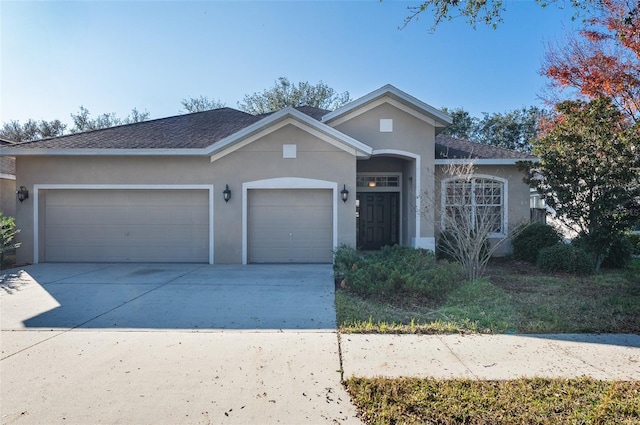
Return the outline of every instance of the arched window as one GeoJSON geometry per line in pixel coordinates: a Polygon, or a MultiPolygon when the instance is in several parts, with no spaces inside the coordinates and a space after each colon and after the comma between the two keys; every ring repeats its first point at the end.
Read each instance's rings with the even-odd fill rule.
{"type": "Polygon", "coordinates": [[[446,230],[447,226],[457,225],[468,226],[469,228],[487,232],[490,237],[504,237],[507,233],[507,180],[498,177],[481,175],[471,175],[450,178],[442,181],[442,229],[446,230]]]}

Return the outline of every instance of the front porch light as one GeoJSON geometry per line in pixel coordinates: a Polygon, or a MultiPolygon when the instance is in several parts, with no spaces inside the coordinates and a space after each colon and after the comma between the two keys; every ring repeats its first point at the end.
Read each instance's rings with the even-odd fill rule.
{"type": "Polygon", "coordinates": [[[226,204],[230,200],[231,196],[231,191],[229,188],[228,184],[226,184],[226,187],[224,191],[223,192],[223,198],[226,204]]]}
{"type": "Polygon", "coordinates": [[[343,190],[341,190],[340,195],[341,193],[341,198],[345,204],[348,199],[348,196],[349,192],[346,188],[346,184],[344,185],[343,186],[343,190]]]}
{"type": "Polygon", "coordinates": [[[21,204],[24,200],[29,198],[29,192],[26,188],[25,186],[20,186],[18,191],[16,191],[18,201],[19,200],[21,204]]]}
{"type": "Polygon", "coordinates": [[[368,182],[368,187],[372,187],[370,188],[376,187],[376,181],[371,180],[371,181],[368,182]]]}

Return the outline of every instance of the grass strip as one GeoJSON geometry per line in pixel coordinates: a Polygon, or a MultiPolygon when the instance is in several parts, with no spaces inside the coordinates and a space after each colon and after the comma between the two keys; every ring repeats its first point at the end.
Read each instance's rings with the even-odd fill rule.
{"type": "Polygon", "coordinates": [[[465,379],[448,380],[413,378],[384,379],[351,378],[346,381],[345,385],[364,422],[370,424],[536,424],[544,425],[593,424],[640,424],[640,381],[600,381],[585,377],[573,379],[553,379],[537,378],[497,381],[476,381],[465,379]]]}

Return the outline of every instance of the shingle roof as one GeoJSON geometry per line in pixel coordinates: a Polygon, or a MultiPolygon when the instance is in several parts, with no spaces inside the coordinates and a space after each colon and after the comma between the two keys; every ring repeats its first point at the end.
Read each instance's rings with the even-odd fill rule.
{"type": "Polygon", "coordinates": [[[435,140],[435,159],[465,159],[469,158],[478,159],[534,159],[535,156],[517,151],[513,150],[467,140],[459,139],[448,136],[438,135],[435,140]]]}
{"type": "MultiPolygon", "coordinates": [[[[191,149],[206,148],[272,114],[264,114],[256,116],[230,108],[222,108],[203,112],[182,115],[86,132],[67,135],[53,138],[15,144],[12,147],[48,149],[191,149]]],[[[477,159],[531,159],[535,157],[520,152],[447,136],[440,135],[436,136],[435,159],[463,159],[471,157],[477,159]]],[[[318,121],[330,111],[310,106],[301,106],[294,109],[318,121]]],[[[9,158],[2,157],[2,169],[4,174],[10,174],[4,169],[13,171],[15,166],[9,163],[9,158]]]]}
{"type": "Polygon", "coordinates": [[[68,148],[83,149],[147,149],[151,148],[164,149],[204,148],[260,120],[260,118],[250,114],[230,108],[222,108],[203,112],[182,115],[86,132],[19,144],[19,148],[43,148],[64,149],[68,148]]]}

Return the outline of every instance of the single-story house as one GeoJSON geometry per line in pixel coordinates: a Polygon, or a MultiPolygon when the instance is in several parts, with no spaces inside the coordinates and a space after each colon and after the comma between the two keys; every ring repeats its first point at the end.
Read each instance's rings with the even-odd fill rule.
{"type": "MultiPolygon", "coordinates": [[[[15,163],[15,158],[11,156],[0,156],[0,211],[5,216],[15,216],[16,208],[16,198],[15,194],[16,190],[15,163]]],[[[6,146],[6,147],[14,145],[14,143],[8,140],[0,138],[0,147],[6,146]]]]}
{"type": "Polygon", "coordinates": [[[392,243],[434,249],[443,197],[435,195],[454,182],[441,178],[438,170],[451,163],[473,156],[477,174],[470,185],[479,193],[471,201],[479,207],[490,206],[500,215],[493,237],[501,238],[517,223],[529,220],[529,190],[515,164],[530,155],[437,135],[453,122],[448,115],[389,84],[334,111],[304,106],[258,116],[228,108],[164,118],[0,148],[0,154],[17,157],[16,183],[29,191],[28,199],[17,205],[17,219],[22,245],[17,258],[20,263],[57,262],[178,262],[227,263],[332,262],[332,250],[344,243],[370,251],[392,243]]]}

